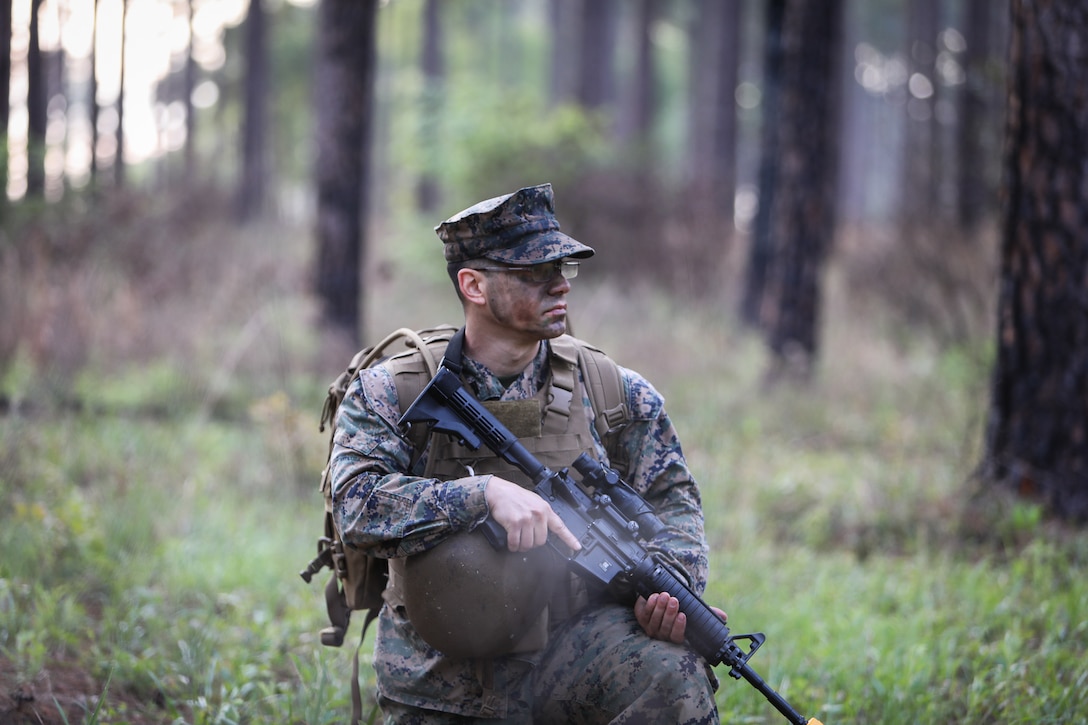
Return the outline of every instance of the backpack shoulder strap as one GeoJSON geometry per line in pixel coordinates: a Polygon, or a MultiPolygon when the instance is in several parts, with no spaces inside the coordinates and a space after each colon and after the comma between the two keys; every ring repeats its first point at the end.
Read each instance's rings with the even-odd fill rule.
{"type": "Polygon", "coordinates": [[[579,348],[579,364],[596,411],[596,421],[595,426],[602,439],[628,422],[631,416],[624,390],[622,377],[618,365],[600,349],[583,343],[579,348]]]}
{"type": "Polygon", "coordinates": [[[565,335],[551,341],[556,356],[565,359],[575,361],[582,374],[594,412],[594,426],[609,456],[612,466],[626,470],[626,458],[617,448],[618,435],[630,420],[631,415],[624,389],[622,376],[618,364],[597,347],[574,337],[565,335]]]}
{"type": "MultiPolygon", "coordinates": [[[[451,326],[444,326],[424,331],[407,342],[408,350],[390,358],[399,405],[403,411],[415,400],[437,372],[447,348],[458,329],[451,326]]],[[[425,444],[428,431],[425,426],[413,426],[407,431],[407,436],[413,447],[416,456],[420,453],[425,444]]]]}

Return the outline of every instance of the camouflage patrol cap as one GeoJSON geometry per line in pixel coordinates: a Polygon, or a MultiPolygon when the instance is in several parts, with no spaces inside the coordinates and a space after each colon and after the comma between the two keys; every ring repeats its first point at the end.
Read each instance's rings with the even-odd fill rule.
{"type": "Polygon", "coordinates": [[[444,245],[444,254],[448,263],[464,262],[471,259],[484,258],[515,265],[528,265],[551,261],[566,257],[586,258],[595,254],[593,249],[560,232],[554,211],[554,200],[551,184],[542,184],[480,202],[439,224],[435,230],[444,245]]]}

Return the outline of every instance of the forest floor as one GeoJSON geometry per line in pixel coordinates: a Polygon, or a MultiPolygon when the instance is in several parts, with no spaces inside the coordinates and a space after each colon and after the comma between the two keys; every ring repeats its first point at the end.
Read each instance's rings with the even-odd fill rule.
{"type": "MultiPolygon", "coordinates": [[[[32,682],[19,682],[17,668],[11,660],[0,654],[0,716],[0,725],[72,725],[85,722],[88,715],[93,712],[99,698],[103,694],[100,685],[78,660],[70,660],[60,656],[52,658],[49,664],[41,670],[32,682]]],[[[142,697],[127,694],[122,688],[111,688],[108,695],[115,707],[119,705],[130,713],[128,721],[131,725],[153,725],[164,722],[163,716],[144,712],[150,708],[155,708],[157,704],[145,702],[142,697]]]]}

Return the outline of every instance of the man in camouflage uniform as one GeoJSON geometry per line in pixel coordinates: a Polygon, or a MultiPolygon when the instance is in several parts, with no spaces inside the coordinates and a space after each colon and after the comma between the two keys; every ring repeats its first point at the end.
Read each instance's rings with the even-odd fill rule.
{"type": "MultiPolygon", "coordinates": [[[[704,660],[684,643],[685,617],[668,593],[618,600],[613,592],[588,591],[584,584],[561,586],[549,600],[545,639],[532,648],[485,658],[451,658],[426,642],[414,628],[398,595],[387,589],[374,649],[379,699],[387,723],[465,723],[478,721],[512,723],[718,723],[714,692],[718,684],[704,660]]],[[[480,473],[491,468],[446,463],[450,446],[439,447],[437,434],[418,452],[397,422],[412,400],[399,400],[391,361],[362,371],[351,383],[338,415],[332,457],[334,519],[347,544],[398,565],[474,528],[489,516],[505,529],[510,552],[528,552],[544,545],[550,534],[575,550],[580,544],[548,505],[512,473],[480,473]]],[[[567,294],[579,260],[591,256],[594,250],[558,231],[551,186],[546,183],[479,203],[437,226],[450,274],[465,312],[461,379],[481,401],[541,401],[541,410],[550,406],[549,389],[567,327],[567,294]]],[[[627,423],[607,449],[593,423],[594,414],[580,370],[569,426],[581,428],[575,445],[608,464],[610,450],[625,480],[649,501],[668,529],[647,546],[698,593],[706,586],[707,552],[699,493],[659,393],[639,373],[619,367],[628,413],[627,423]]],[[[543,463],[557,469],[576,457],[564,449],[564,461],[543,463]]],[[[502,594],[478,591],[480,599],[502,594]]],[[[476,457],[498,459],[486,450],[476,457]]]]}

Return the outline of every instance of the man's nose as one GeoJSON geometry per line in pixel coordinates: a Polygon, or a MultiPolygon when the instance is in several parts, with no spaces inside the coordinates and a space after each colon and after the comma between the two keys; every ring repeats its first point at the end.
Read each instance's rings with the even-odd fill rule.
{"type": "Polygon", "coordinates": [[[556,274],[555,278],[549,283],[549,292],[556,295],[569,293],[571,286],[571,281],[560,274],[556,274]]]}

